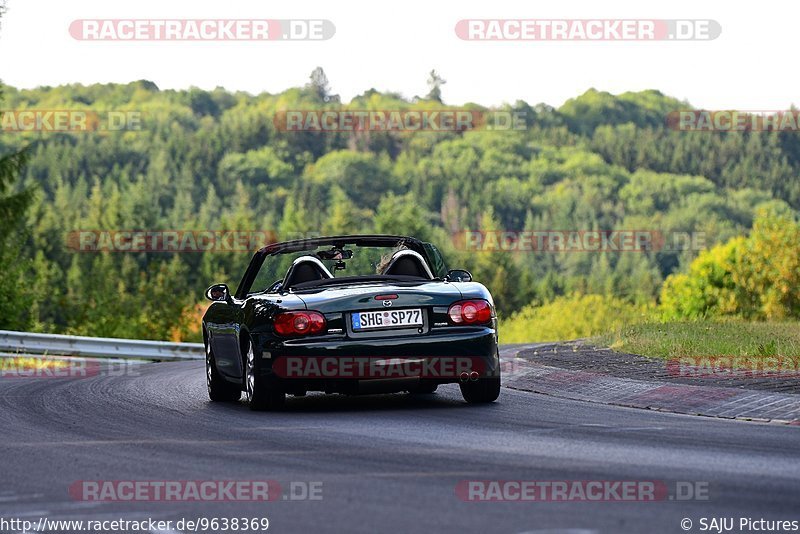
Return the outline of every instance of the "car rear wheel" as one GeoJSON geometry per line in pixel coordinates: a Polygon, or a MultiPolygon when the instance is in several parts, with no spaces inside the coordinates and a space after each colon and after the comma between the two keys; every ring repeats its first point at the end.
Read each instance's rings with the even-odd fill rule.
{"type": "Polygon", "coordinates": [[[241,390],[238,386],[227,381],[220,375],[216,367],[214,355],[209,343],[206,346],[206,366],[207,388],[209,397],[211,401],[220,402],[231,402],[239,400],[241,396],[241,390]]]}
{"type": "Polygon", "coordinates": [[[274,379],[270,380],[262,375],[260,369],[260,360],[255,357],[252,343],[248,343],[248,349],[245,361],[245,389],[246,399],[250,409],[255,411],[274,410],[278,410],[284,407],[286,398],[285,393],[279,386],[274,379]]]}
{"type": "Polygon", "coordinates": [[[465,401],[469,403],[490,403],[495,401],[499,396],[501,384],[500,377],[484,377],[474,381],[465,382],[460,384],[460,388],[465,401]]]}

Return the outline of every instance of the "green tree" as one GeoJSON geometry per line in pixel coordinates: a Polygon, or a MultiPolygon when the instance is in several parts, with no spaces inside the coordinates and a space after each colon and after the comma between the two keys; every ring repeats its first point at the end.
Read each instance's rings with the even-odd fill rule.
{"type": "Polygon", "coordinates": [[[442,98],[441,87],[447,82],[434,70],[430,71],[427,83],[429,90],[426,96],[426,99],[441,103],[442,103],[442,98]]]}
{"type": "Polygon", "coordinates": [[[11,329],[24,329],[30,322],[27,306],[27,293],[28,285],[25,279],[30,263],[23,253],[23,246],[27,232],[25,216],[33,198],[33,189],[18,189],[18,177],[27,159],[27,153],[24,149],[0,157],[0,277],[4,281],[0,286],[0,328],[11,329]]]}
{"type": "MultiPolygon", "coordinates": [[[[24,329],[30,322],[30,317],[26,306],[28,285],[25,280],[26,273],[31,263],[23,257],[23,246],[27,232],[25,221],[27,211],[33,199],[34,189],[21,187],[20,178],[24,167],[29,158],[28,150],[24,148],[4,153],[0,151],[0,277],[4,281],[0,290],[0,328],[13,329],[24,329]]],[[[0,20],[5,11],[5,3],[0,1],[0,20]]],[[[2,85],[0,85],[0,103],[3,103],[2,85]]]]}
{"type": "Polygon", "coordinates": [[[728,315],[756,319],[774,319],[800,318],[800,225],[792,218],[762,212],[748,237],[738,237],[704,252],[690,266],[688,273],[674,274],[666,280],[661,293],[661,308],[666,318],[691,318],[728,315]]]}

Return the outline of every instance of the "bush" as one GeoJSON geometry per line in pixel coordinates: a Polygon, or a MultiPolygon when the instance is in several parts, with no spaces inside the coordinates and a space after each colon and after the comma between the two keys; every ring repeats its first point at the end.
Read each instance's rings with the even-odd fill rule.
{"type": "Polygon", "coordinates": [[[686,274],[674,274],[667,278],[662,289],[660,306],[663,318],[668,320],[726,316],[760,320],[780,320],[790,318],[800,318],[800,225],[790,217],[761,212],[749,237],[739,237],[704,252],[694,260],[686,274]]]}
{"type": "Polygon", "coordinates": [[[500,323],[500,343],[539,342],[569,340],[594,336],[645,321],[651,316],[652,307],[647,305],[635,305],[614,297],[598,295],[585,295],[576,294],[569,296],[563,296],[541,306],[530,305],[525,307],[500,323]]]}

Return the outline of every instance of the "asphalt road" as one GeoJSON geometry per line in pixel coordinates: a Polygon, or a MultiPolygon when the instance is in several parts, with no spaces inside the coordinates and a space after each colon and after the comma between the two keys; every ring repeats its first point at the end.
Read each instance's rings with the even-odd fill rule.
{"type": "Polygon", "coordinates": [[[800,520],[800,428],[700,418],[579,402],[504,389],[498,402],[488,406],[466,406],[456,386],[443,386],[437,394],[418,398],[402,394],[364,397],[312,396],[290,400],[286,413],[253,413],[241,404],[212,404],[207,400],[202,362],[143,364],[132,375],[42,379],[0,378],[0,519],[164,519],[230,517],[269,518],[269,532],[550,532],[555,533],[682,532],[681,519],[692,519],[694,532],[701,531],[700,517],[738,518],[800,520]],[[76,500],[68,492],[69,485],[82,480],[257,480],[279,480],[287,496],[290,482],[322,482],[322,500],[277,500],[273,502],[96,502],[76,500]],[[464,480],[611,481],[660,481],[674,493],[677,482],[708,483],[708,500],[641,502],[465,502],[456,496],[455,485],[464,480]]]}

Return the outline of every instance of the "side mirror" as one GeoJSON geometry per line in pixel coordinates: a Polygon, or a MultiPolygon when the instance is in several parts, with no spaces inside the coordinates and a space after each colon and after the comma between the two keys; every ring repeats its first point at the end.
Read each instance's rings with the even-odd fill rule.
{"type": "Polygon", "coordinates": [[[468,282],[472,281],[472,276],[470,272],[466,270],[460,269],[453,269],[448,271],[447,276],[446,274],[445,279],[451,282],[468,282]]]}
{"type": "Polygon", "coordinates": [[[208,300],[215,301],[227,301],[230,299],[230,295],[228,287],[226,284],[216,284],[209,287],[206,292],[205,295],[208,300]]]}

